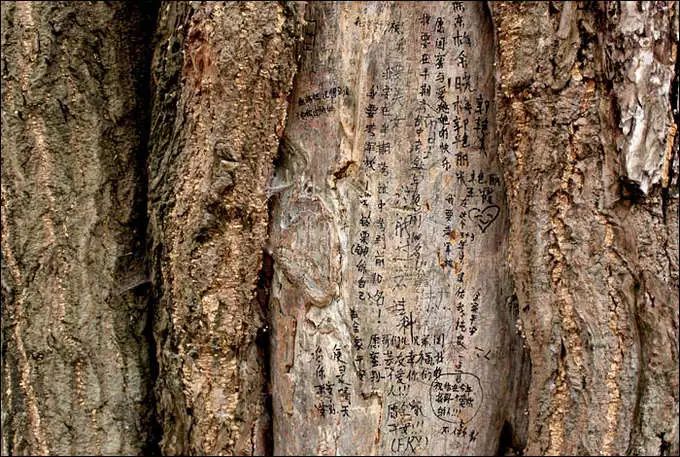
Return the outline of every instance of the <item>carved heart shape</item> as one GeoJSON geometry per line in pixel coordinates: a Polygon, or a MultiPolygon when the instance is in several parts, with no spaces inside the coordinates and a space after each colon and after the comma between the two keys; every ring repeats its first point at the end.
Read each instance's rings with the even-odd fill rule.
{"type": "Polygon", "coordinates": [[[500,210],[499,206],[495,205],[490,205],[481,210],[477,208],[473,208],[468,211],[468,215],[472,221],[476,222],[481,229],[482,233],[495,221],[499,214],[500,210]]]}

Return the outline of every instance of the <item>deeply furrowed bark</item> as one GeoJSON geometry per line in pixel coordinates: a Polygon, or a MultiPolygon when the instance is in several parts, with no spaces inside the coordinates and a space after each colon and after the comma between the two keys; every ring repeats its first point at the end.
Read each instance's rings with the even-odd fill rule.
{"type": "Polygon", "coordinates": [[[511,211],[510,254],[519,300],[520,314],[532,360],[527,454],[678,454],[678,181],[672,182],[672,161],[677,161],[676,128],[671,117],[670,90],[677,49],[677,3],[653,2],[615,2],[599,4],[494,3],[499,55],[498,122],[500,129],[499,155],[503,163],[511,211]]]}
{"type": "Polygon", "coordinates": [[[2,3],[2,454],[138,454],[146,450],[151,428],[152,407],[146,310],[144,250],[143,163],[145,112],[144,98],[148,13],[135,5],[95,3],[87,6],[85,15],[77,4],[38,2],[2,3]]]}
{"type": "Polygon", "coordinates": [[[168,3],[161,4],[152,73],[154,87],[149,166],[149,208],[156,307],[154,332],[160,373],[156,389],[160,425],[164,431],[160,449],[167,454],[263,454],[267,448],[270,416],[265,408],[264,356],[255,339],[265,323],[255,294],[267,232],[268,214],[266,191],[285,118],[288,94],[296,66],[297,19],[291,9],[276,3],[168,3]]]}
{"type": "Polygon", "coordinates": [[[587,454],[677,455],[679,406],[678,195],[678,5],[669,2],[141,2],[2,2],[2,268],[2,438],[1,454],[289,454],[448,455],[587,454]]]}

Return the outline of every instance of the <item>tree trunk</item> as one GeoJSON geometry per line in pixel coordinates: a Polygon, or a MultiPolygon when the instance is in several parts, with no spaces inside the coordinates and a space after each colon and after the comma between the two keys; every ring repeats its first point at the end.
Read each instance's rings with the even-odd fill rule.
{"type": "Polygon", "coordinates": [[[159,373],[156,389],[159,420],[163,433],[161,448],[165,454],[261,454],[267,451],[270,418],[266,403],[265,359],[258,333],[265,325],[256,292],[268,223],[267,186],[285,120],[288,95],[295,68],[296,22],[293,9],[277,4],[250,2],[227,5],[215,3],[197,4],[168,2],[161,5],[152,70],[153,100],[149,166],[149,212],[156,310],[154,330],[159,373]]]}
{"type": "Polygon", "coordinates": [[[677,75],[678,5],[670,2],[220,2],[83,3],[2,2],[2,454],[366,454],[371,455],[678,454],[679,379],[678,364],[678,190],[677,75]]]}
{"type": "Polygon", "coordinates": [[[677,173],[671,174],[671,159],[677,164],[677,139],[669,102],[677,48],[677,3],[621,3],[600,4],[493,4],[498,33],[499,74],[498,121],[500,128],[499,155],[502,161],[511,211],[509,244],[522,325],[532,363],[527,454],[678,454],[678,202],[677,173]]]}
{"type": "Polygon", "coordinates": [[[145,451],[151,429],[152,408],[144,249],[144,194],[145,103],[145,38],[148,22],[147,13],[135,5],[96,3],[88,6],[86,15],[76,3],[18,2],[2,6],[2,454],[137,454],[145,451]]]}
{"type": "Polygon", "coordinates": [[[484,4],[409,3],[328,3],[307,5],[303,60],[295,84],[280,160],[272,186],[279,192],[272,213],[270,240],[274,266],[271,305],[273,332],[272,374],[275,454],[388,454],[494,454],[505,422],[525,422],[519,390],[523,382],[521,341],[515,334],[513,288],[505,262],[508,213],[496,149],[494,94],[494,39],[490,16],[484,4]]]}

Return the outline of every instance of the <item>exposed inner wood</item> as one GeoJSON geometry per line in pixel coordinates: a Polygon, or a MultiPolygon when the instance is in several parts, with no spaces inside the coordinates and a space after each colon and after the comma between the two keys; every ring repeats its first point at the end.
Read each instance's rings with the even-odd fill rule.
{"type": "Polygon", "coordinates": [[[517,399],[522,345],[512,314],[512,286],[506,262],[507,206],[496,151],[494,89],[494,45],[490,17],[483,4],[422,2],[414,3],[353,3],[307,5],[302,62],[295,83],[283,143],[282,160],[271,186],[278,189],[270,223],[270,245],[275,264],[270,304],[273,327],[272,384],[275,454],[493,454],[497,449],[504,422],[520,407],[517,399]]]}

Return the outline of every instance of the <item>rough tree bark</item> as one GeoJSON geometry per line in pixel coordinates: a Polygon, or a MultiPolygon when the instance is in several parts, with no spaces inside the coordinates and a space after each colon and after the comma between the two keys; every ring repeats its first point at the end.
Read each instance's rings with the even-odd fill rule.
{"type": "Polygon", "coordinates": [[[2,454],[137,454],[144,451],[151,431],[152,401],[146,294],[142,293],[145,274],[143,221],[144,215],[144,177],[146,64],[145,37],[150,24],[145,11],[134,5],[96,3],[88,6],[86,15],[76,3],[18,2],[2,6],[2,454]]]}
{"type": "Polygon", "coordinates": [[[256,291],[267,232],[268,211],[266,190],[286,117],[287,99],[296,65],[297,20],[293,9],[277,3],[166,3],[161,5],[152,70],[153,101],[149,165],[149,219],[152,247],[155,314],[154,335],[156,339],[159,374],[156,387],[158,416],[163,432],[161,448],[165,454],[261,454],[268,450],[269,416],[266,406],[265,359],[262,344],[258,345],[258,333],[265,325],[256,291]]]}
{"type": "Polygon", "coordinates": [[[499,72],[498,123],[500,130],[499,152],[508,187],[508,202],[511,209],[510,255],[519,301],[521,320],[532,360],[527,454],[678,454],[678,243],[677,134],[670,107],[673,68],[677,59],[678,14],[676,2],[613,2],[600,4],[493,4],[498,33],[499,72]]]}
{"type": "Polygon", "coordinates": [[[678,134],[669,103],[677,103],[678,6],[671,2],[335,2],[235,2],[89,3],[2,2],[2,454],[294,454],[678,454],[678,134]]]}

